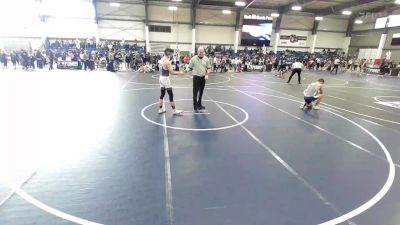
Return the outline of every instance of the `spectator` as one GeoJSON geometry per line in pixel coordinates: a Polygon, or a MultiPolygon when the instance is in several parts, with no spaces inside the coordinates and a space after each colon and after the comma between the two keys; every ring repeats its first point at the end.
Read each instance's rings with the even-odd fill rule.
{"type": "Polygon", "coordinates": [[[0,61],[2,65],[2,66],[3,69],[7,69],[8,60],[6,52],[3,50],[4,51],[0,50],[0,61]]]}
{"type": "Polygon", "coordinates": [[[50,49],[48,53],[49,61],[49,70],[53,70],[54,59],[55,55],[54,57],[54,52],[51,50],[50,49]]]}
{"type": "Polygon", "coordinates": [[[83,55],[83,60],[84,68],[85,72],[89,66],[89,54],[87,50],[86,50],[83,55]]]}
{"type": "Polygon", "coordinates": [[[16,69],[17,61],[17,54],[15,50],[13,52],[12,50],[11,56],[10,54],[12,64],[13,64],[14,69],[16,69]]]}

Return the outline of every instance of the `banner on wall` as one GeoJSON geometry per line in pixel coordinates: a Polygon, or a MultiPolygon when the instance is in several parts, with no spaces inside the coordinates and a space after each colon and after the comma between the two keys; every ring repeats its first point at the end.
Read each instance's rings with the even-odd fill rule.
{"type": "Polygon", "coordinates": [[[290,35],[281,35],[280,37],[279,44],[280,46],[297,47],[306,47],[307,43],[307,36],[298,36],[294,34],[290,35]]]}

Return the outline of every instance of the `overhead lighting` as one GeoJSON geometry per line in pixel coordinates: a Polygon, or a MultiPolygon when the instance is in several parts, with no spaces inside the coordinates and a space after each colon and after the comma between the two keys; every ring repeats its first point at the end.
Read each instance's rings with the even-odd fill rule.
{"type": "Polygon", "coordinates": [[[112,7],[120,7],[120,3],[111,2],[108,4],[112,7]]]}
{"type": "Polygon", "coordinates": [[[280,14],[278,13],[271,13],[271,17],[276,18],[280,16],[280,14]]]}
{"type": "Polygon", "coordinates": [[[228,15],[232,13],[231,10],[222,10],[222,13],[228,15]]]}
{"type": "Polygon", "coordinates": [[[362,24],[363,22],[363,20],[355,20],[355,24],[362,24]]]}
{"type": "Polygon", "coordinates": [[[169,5],[168,10],[175,11],[179,10],[178,9],[178,7],[176,6],[170,6],[169,5]]]}
{"type": "Polygon", "coordinates": [[[242,1],[237,1],[236,0],[235,5],[239,7],[244,7],[246,4],[246,2],[242,1]]]}
{"type": "Polygon", "coordinates": [[[345,10],[341,12],[343,13],[341,14],[346,15],[350,15],[353,13],[351,11],[345,10]]]}
{"type": "Polygon", "coordinates": [[[400,0],[396,0],[395,3],[396,4],[400,4],[400,0]]]}
{"type": "Polygon", "coordinates": [[[294,5],[293,7],[292,5],[292,10],[297,11],[301,11],[302,9],[303,8],[299,5],[294,5]]]}
{"type": "Polygon", "coordinates": [[[316,16],[315,19],[315,20],[320,21],[324,20],[322,19],[324,18],[320,16],[316,16]]]}

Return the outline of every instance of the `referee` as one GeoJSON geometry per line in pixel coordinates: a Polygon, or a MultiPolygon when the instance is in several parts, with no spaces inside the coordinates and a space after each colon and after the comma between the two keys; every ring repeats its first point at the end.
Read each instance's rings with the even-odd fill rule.
{"type": "Polygon", "coordinates": [[[206,82],[210,73],[212,67],[211,64],[210,60],[205,56],[205,51],[203,47],[199,47],[198,50],[198,54],[191,59],[189,64],[189,68],[192,70],[193,80],[193,106],[195,111],[201,110],[205,110],[205,108],[202,104],[202,97],[206,82]]]}
{"type": "Polygon", "coordinates": [[[300,60],[296,60],[296,61],[297,62],[293,63],[292,68],[292,72],[287,82],[287,83],[291,83],[290,82],[294,74],[297,73],[298,75],[298,83],[301,84],[301,74],[303,66],[303,64],[298,61],[300,60]]]}

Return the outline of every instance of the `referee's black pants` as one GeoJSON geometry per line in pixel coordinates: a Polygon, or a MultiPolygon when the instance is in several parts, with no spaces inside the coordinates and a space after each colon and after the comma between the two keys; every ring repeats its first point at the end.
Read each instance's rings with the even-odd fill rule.
{"type": "Polygon", "coordinates": [[[200,107],[202,106],[202,97],[206,82],[205,77],[203,76],[198,76],[194,75],[193,78],[193,105],[195,110],[200,107]]]}
{"type": "Polygon", "coordinates": [[[335,74],[339,73],[338,72],[339,65],[335,64],[332,70],[331,69],[331,73],[335,70],[336,70],[335,74]]]}
{"type": "Polygon", "coordinates": [[[298,75],[298,83],[301,84],[301,72],[302,70],[298,68],[294,68],[296,69],[293,69],[288,81],[287,82],[287,83],[291,83],[290,82],[294,74],[297,73],[298,75]]]}

